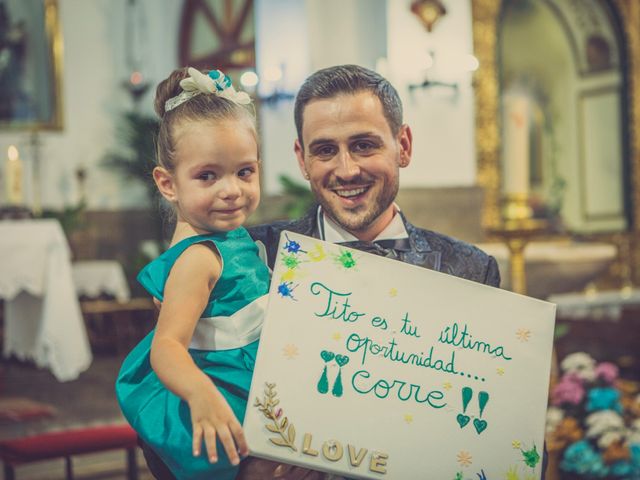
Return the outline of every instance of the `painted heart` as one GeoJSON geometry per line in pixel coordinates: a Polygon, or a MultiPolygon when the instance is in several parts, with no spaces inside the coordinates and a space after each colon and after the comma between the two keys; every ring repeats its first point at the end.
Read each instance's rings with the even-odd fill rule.
{"type": "Polygon", "coordinates": [[[329,351],[323,350],[320,355],[325,362],[328,362],[332,360],[335,356],[335,354],[334,353],[329,351]]]}
{"type": "Polygon", "coordinates": [[[464,428],[470,421],[470,417],[466,415],[462,414],[458,414],[456,418],[460,426],[460,428],[464,428]]]}
{"type": "Polygon", "coordinates": [[[349,361],[349,357],[345,355],[343,355],[338,354],[335,358],[337,364],[341,367],[346,365],[349,361]]]}
{"type": "Polygon", "coordinates": [[[478,434],[481,434],[487,427],[487,423],[485,420],[475,419],[474,418],[473,423],[475,428],[478,434]]]}

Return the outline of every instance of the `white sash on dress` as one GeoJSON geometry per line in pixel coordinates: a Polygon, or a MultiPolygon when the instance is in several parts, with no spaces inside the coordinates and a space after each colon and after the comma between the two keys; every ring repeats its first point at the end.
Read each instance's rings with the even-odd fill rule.
{"type": "Polygon", "coordinates": [[[265,294],[229,316],[203,317],[197,323],[189,348],[201,350],[226,350],[243,347],[259,339],[268,301],[268,294],[265,294]]]}

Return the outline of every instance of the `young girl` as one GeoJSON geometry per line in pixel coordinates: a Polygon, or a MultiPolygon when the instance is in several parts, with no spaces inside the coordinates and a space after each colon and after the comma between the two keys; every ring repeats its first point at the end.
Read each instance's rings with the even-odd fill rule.
{"type": "Polygon", "coordinates": [[[259,258],[257,248],[242,225],[259,203],[258,149],[255,122],[247,94],[235,91],[228,77],[216,70],[205,74],[191,68],[175,71],[157,87],[155,107],[161,119],[157,145],[158,165],[152,174],[161,195],[174,206],[177,222],[170,248],[140,272],[138,280],[161,304],[157,326],[125,359],[116,383],[116,392],[124,415],[145,443],[155,451],[178,479],[234,479],[240,459],[249,453],[241,428],[256,354],[269,278],[268,269],[259,258]]]}

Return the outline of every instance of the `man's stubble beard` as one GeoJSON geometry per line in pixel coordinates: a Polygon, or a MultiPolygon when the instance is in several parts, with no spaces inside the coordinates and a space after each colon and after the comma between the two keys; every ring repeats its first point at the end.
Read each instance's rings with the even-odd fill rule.
{"type": "Polygon", "coordinates": [[[325,213],[335,222],[347,231],[354,232],[364,231],[394,202],[399,190],[399,176],[397,176],[394,183],[389,186],[385,181],[383,185],[382,189],[377,198],[373,199],[373,208],[366,210],[361,213],[356,213],[349,215],[345,215],[343,210],[336,211],[332,208],[332,204],[324,196],[320,195],[315,191],[313,191],[315,199],[320,205],[325,213]]]}

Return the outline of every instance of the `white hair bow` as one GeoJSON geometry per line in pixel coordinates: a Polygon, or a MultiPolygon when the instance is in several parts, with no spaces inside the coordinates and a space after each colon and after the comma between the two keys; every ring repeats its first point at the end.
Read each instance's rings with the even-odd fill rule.
{"type": "Polygon", "coordinates": [[[179,95],[171,98],[165,102],[165,112],[170,111],[193,97],[201,93],[214,94],[227,99],[235,103],[243,105],[247,105],[251,103],[251,99],[246,92],[236,91],[231,82],[231,79],[219,70],[211,70],[207,75],[194,68],[190,67],[187,69],[189,76],[180,81],[180,85],[183,90],[179,95]]]}

